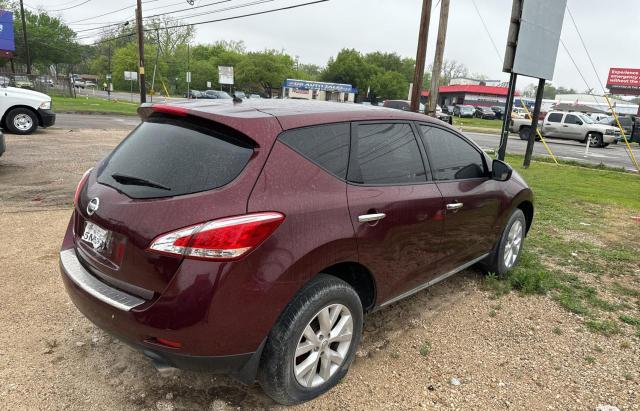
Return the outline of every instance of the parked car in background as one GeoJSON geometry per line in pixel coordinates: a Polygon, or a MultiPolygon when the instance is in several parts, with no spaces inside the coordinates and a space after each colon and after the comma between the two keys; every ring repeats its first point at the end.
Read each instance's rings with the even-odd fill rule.
{"type": "Polygon", "coordinates": [[[251,99],[262,99],[262,96],[258,94],[250,94],[249,97],[251,99]]]}
{"type": "MultiPolygon", "coordinates": [[[[552,111],[548,112],[539,129],[543,137],[576,140],[586,144],[588,139],[589,145],[595,147],[605,147],[612,143],[616,142],[620,134],[619,130],[615,127],[596,123],[588,116],[582,113],[572,112],[552,111]]],[[[510,125],[510,131],[519,134],[520,138],[524,140],[528,139],[529,133],[531,129],[531,119],[512,119],[510,125]]]]}
{"type": "Polygon", "coordinates": [[[521,119],[529,119],[530,117],[529,115],[525,109],[521,107],[515,107],[512,109],[511,118],[514,119],[516,118],[521,119]]]}
{"type": "Polygon", "coordinates": [[[223,91],[213,90],[207,90],[202,93],[202,97],[200,98],[213,99],[232,99],[232,97],[227,93],[223,91]]]}
{"type": "Polygon", "coordinates": [[[80,89],[84,89],[85,87],[85,83],[83,80],[77,79],[73,79],[73,87],[80,89]]]}
{"type": "Polygon", "coordinates": [[[55,115],[51,110],[51,97],[45,94],[30,90],[13,87],[0,87],[0,126],[4,129],[16,134],[29,134],[34,132],[39,127],[48,127],[54,125],[55,121],[55,115]]]}
{"type": "Polygon", "coordinates": [[[143,122],[111,153],[83,175],[75,191],[73,211],[59,254],[63,283],[73,303],[93,323],[140,350],[158,366],[202,369],[230,374],[250,384],[257,378],[266,393],[282,405],[309,401],[338,384],[352,364],[362,336],[364,314],[390,305],[475,264],[496,275],[504,275],[517,264],[534,215],[533,194],[523,179],[505,163],[490,158],[481,148],[452,128],[419,113],[375,110],[358,105],[278,100],[268,103],[248,101],[238,106],[226,101],[210,104],[143,105],[139,110],[143,122]]]}
{"type": "Polygon", "coordinates": [[[6,87],[10,85],[10,81],[11,81],[9,77],[4,76],[0,76],[0,87],[6,87]]]}
{"type": "MultiPolygon", "coordinates": [[[[633,126],[633,120],[631,116],[618,116],[619,122],[628,140],[632,139],[631,138],[633,126]]],[[[609,116],[601,119],[597,124],[603,124],[619,129],[618,123],[613,116],[609,116]]],[[[624,137],[620,133],[619,141],[624,141],[624,137]]]]}
{"type": "Polygon", "coordinates": [[[186,98],[194,99],[203,98],[203,92],[198,90],[190,89],[188,95],[186,92],[183,96],[186,98]]]}
{"type": "Polygon", "coordinates": [[[235,91],[233,94],[234,97],[242,99],[246,99],[247,98],[246,93],[245,93],[241,91],[235,91]]]}
{"type": "Polygon", "coordinates": [[[504,107],[500,106],[492,106],[491,109],[495,114],[496,119],[502,120],[503,119],[505,110],[504,107]]]}
{"type": "Polygon", "coordinates": [[[469,105],[456,105],[454,108],[454,116],[456,116],[462,118],[470,118],[474,117],[475,112],[475,108],[473,106],[469,105]]]}
{"type": "Polygon", "coordinates": [[[97,86],[96,82],[89,80],[88,80],[84,82],[84,87],[87,88],[96,88],[97,86]]]}
{"type": "Polygon", "coordinates": [[[33,89],[34,85],[32,81],[26,76],[18,75],[14,76],[10,84],[14,85],[13,86],[18,88],[33,89]]]}
{"type": "Polygon", "coordinates": [[[492,120],[496,118],[495,112],[489,107],[483,107],[479,106],[475,108],[474,117],[482,119],[488,119],[492,120]]]}
{"type": "MultiPolygon", "coordinates": [[[[411,105],[409,100],[384,100],[383,107],[396,109],[404,111],[411,111],[411,105]]],[[[435,117],[449,124],[452,124],[452,119],[450,115],[443,113],[439,105],[436,105],[436,110],[435,117]]],[[[420,102],[419,107],[419,112],[424,113],[426,108],[424,104],[420,102]]]]}

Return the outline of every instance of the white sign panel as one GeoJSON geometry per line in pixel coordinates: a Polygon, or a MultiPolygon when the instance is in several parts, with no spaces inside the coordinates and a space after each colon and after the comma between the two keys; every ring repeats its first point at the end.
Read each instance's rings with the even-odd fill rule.
{"type": "Polygon", "coordinates": [[[211,81],[208,81],[206,82],[207,88],[211,88],[211,81]]]}
{"type": "Polygon", "coordinates": [[[232,66],[218,66],[219,74],[219,84],[224,84],[233,85],[234,83],[234,71],[232,66]]]}
{"type": "Polygon", "coordinates": [[[137,72],[135,71],[124,71],[124,79],[128,81],[136,81],[137,79],[137,72]]]}
{"type": "Polygon", "coordinates": [[[549,80],[553,78],[559,43],[565,12],[567,0],[523,0],[523,5],[516,50],[512,72],[527,76],[549,80]]]}
{"type": "Polygon", "coordinates": [[[187,71],[189,72],[186,72],[186,82],[189,83],[191,82],[191,72],[187,71]]]}

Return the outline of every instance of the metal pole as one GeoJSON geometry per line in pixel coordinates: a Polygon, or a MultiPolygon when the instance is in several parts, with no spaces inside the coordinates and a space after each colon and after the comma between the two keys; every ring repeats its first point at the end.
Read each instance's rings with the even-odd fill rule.
{"type": "Polygon", "coordinates": [[[443,60],[443,56],[446,38],[450,0],[442,0],[440,14],[437,38],[436,45],[436,49],[433,66],[430,91],[426,113],[430,115],[435,116],[438,94],[438,87],[441,69],[443,60]]]}
{"type": "Polygon", "coordinates": [[[526,169],[530,165],[533,148],[535,141],[536,132],[538,125],[538,120],[540,113],[543,96],[544,91],[545,79],[539,79],[538,88],[537,88],[535,105],[534,106],[534,111],[532,117],[532,122],[525,154],[525,157],[523,165],[526,169]]]}
{"type": "Polygon", "coordinates": [[[141,0],[137,0],[136,16],[137,26],[138,41],[139,53],[139,71],[140,93],[140,103],[146,103],[146,88],[144,70],[144,30],[143,26],[142,17],[141,0]]]}
{"type": "Polygon", "coordinates": [[[419,110],[425,64],[427,43],[429,27],[431,15],[432,0],[423,0],[418,43],[416,57],[416,62],[411,101],[411,111],[418,112],[419,110]]]}
{"type": "Polygon", "coordinates": [[[26,60],[27,68],[27,74],[30,75],[31,73],[31,64],[30,53],[28,43],[28,39],[26,22],[24,8],[23,4],[23,0],[20,0],[20,6],[23,36],[25,51],[26,60]]]}
{"type": "Polygon", "coordinates": [[[501,132],[501,136],[500,145],[498,151],[498,159],[504,160],[506,152],[507,143],[509,135],[509,127],[511,119],[511,113],[513,106],[513,98],[515,93],[515,89],[517,78],[517,74],[512,72],[510,76],[507,98],[505,108],[505,112],[503,118],[503,122],[501,132]]]}
{"type": "MultiPolygon", "coordinates": [[[[190,67],[189,62],[190,64],[190,45],[188,42],[187,47],[187,72],[189,72],[190,67]]],[[[190,79],[191,81],[190,77],[187,82],[187,99],[191,98],[190,97],[190,79]]]]}
{"type": "MultiPolygon", "coordinates": [[[[154,92],[155,88],[155,80],[156,72],[158,61],[160,49],[160,45],[159,32],[157,28],[156,27],[157,43],[156,57],[155,59],[153,72],[152,79],[152,83],[151,88],[152,92],[154,92]]],[[[153,94],[151,96],[151,102],[153,102],[153,94]]]]}
{"type": "Polygon", "coordinates": [[[109,42],[108,47],[108,66],[109,64],[108,70],[109,76],[107,84],[107,87],[108,101],[111,101],[111,98],[112,70],[111,66],[112,62],[112,47],[111,42],[109,42]]]}

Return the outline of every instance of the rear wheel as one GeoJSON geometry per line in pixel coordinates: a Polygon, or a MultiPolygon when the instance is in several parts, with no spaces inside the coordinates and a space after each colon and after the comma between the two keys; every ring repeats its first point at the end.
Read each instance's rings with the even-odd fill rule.
{"type": "Polygon", "coordinates": [[[355,290],[344,281],[328,275],[319,275],[302,289],[287,306],[269,335],[262,355],[258,381],[266,393],[277,402],[289,405],[311,400],[332,388],[343,378],[353,360],[361,338],[363,311],[361,302],[355,290]]]}
{"type": "Polygon", "coordinates": [[[520,128],[519,132],[519,136],[521,140],[527,140],[529,139],[529,135],[531,128],[532,127],[524,126],[520,128]]]}
{"type": "Polygon", "coordinates": [[[29,134],[35,131],[38,125],[38,120],[36,114],[31,110],[24,108],[17,108],[10,110],[6,117],[6,125],[9,131],[15,134],[29,134]]]}
{"type": "Polygon", "coordinates": [[[516,265],[520,257],[525,237],[526,227],[526,220],[524,214],[521,209],[516,209],[511,215],[505,226],[501,237],[496,247],[488,257],[480,264],[484,272],[504,276],[512,268],[516,265]]]}

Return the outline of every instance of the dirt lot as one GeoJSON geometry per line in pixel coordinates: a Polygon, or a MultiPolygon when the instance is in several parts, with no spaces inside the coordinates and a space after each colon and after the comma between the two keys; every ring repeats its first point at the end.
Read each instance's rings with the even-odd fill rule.
{"type": "MultiPolygon", "coordinates": [[[[331,392],[299,409],[591,409],[608,404],[627,410],[640,410],[640,339],[629,331],[608,336],[586,330],[580,316],[564,309],[548,295],[523,296],[515,291],[497,298],[477,271],[469,270],[415,296],[367,317],[362,347],[348,377],[331,392]]],[[[226,378],[181,371],[170,377],[161,377],[144,357],[96,328],[77,311],[66,295],[58,274],[57,253],[71,210],[72,195],[79,175],[120,141],[127,131],[51,130],[27,137],[7,136],[8,151],[0,160],[0,239],[4,240],[0,252],[0,271],[4,285],[0,290],[0,405],[7,409],[84,409],[206,410],[280,408],[264,395],[258,386],[247,387],[226,378]]],[[[638,230],[630,221],[619,230],[638,230]]]]}

